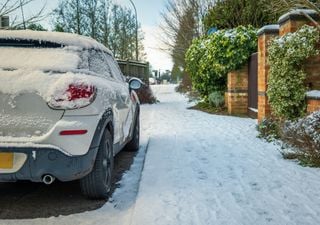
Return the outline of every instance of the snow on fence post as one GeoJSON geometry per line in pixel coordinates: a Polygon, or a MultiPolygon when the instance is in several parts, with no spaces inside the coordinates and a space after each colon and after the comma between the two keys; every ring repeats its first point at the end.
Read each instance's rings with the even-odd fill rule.
{"type": "Polygon", "coordinates": [[[277,25],[267,25],[269,26],[265,26],[258,31],[258,119],[259,123],[264,119],[270,116],[271,115],[271,111],[266,92],[267,90],[267,85],[269,73],[269,66],[267,56],[268,58],[268,44],[271,40],[279,35],[279,26],[277,25]]]}

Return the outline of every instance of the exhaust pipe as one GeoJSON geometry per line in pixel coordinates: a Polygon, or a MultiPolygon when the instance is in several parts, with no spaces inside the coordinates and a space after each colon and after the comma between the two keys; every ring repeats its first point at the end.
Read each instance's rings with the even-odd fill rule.
{"type": "Polygon", "coordinates": [[[47,185],[48,185],[52,184],[55,180],[55,179],[56,178],[51,175],[44,175],[42,179],[43,183],[47,185]]]}

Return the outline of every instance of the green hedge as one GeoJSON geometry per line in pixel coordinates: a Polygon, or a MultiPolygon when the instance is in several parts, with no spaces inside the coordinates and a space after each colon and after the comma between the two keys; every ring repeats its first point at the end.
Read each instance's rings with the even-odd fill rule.
{"type": "Polygon", "coordinates": [[[246,64],[248,59],[251,54],[257,51],[257,35],[256,30],[252,27],[247,27],[241,26],[234,29],[219,31],[211,35],[202,37],[194,40],[186,54],[186,59],[187,71],[190,73],[194,87],[204,99],[208,99],[209,94],[216,91],[222,91],[220,92],[226,91],[227,73],[233,70],[239,69],[246,64]]]}
{"type": "Polygon", "coordinates": [[[316,45],[319,41],[319,31],[315,28],[308,26],[303,26],[301,29],[294,33],[289,33],[282,37],[274,39],[270,44],[269,49],[269,54],[268,58],[270,66],[270,70],[267,94],[269,98],[269,101],[275,115],[280,118],[287,120],[291,120],[304,116],[306,109],[306,104],[305,100],[307,88],[305,87],[306,74],[303,68],[306,59],[319,53],[320,52],[316,49],[316,45]]]}

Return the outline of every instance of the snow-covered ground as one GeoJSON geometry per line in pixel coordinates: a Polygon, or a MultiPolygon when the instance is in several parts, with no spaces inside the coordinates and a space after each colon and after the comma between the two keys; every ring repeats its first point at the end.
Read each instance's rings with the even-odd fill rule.
{"type": "Polygon", "coordinates": [[[142,148],[129,172],[123,178],[120,186],[113,195],[112,200],[99,210],[75,215],[45,219],[0,221],[0,224],[63,224],[156,225],[261,225],[267,224],[280,225],[313,225],[320,224],[320,169],[304,168],[293,162],[283,160],[275,145],[264,142],[257,138],[256,120],[224,116],[217,116],[186,109],[188,105],[187,100],[182,96],[174,92],[174,86],[166,86],[155,86],[154,90],[161,103],[156,105],[148,105],[142,106],[142,148]],[[144,165],[145,149],[148,144],[148,148],[144,165]]]}

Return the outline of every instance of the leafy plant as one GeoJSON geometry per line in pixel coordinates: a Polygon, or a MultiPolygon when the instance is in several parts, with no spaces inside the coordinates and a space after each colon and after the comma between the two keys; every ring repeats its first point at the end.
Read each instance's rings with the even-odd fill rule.
{"type": "Polygon", "coordinates": [[[227,108],[223,107],[215,107],[210,104],[210,103],[202,101],[201,101],[196,104],[196,105],[189,108],[190,109],[197,110],[211,114],[220,115],[229,115],[228,112],[227,108]]]}
{"type": "Polygon", "coordinates": [[[217,108],[220,107],[222,107],[224,105],[225,101],[223,93],[219,92],[220,91],[216,91],[214,92],[213,92],[209,95],[208,100],[211,105],[217,108]]]}
{"type": "Polygon", "coordinates": [[[281,14],[275,11],[269,4],[277,0],[220,0],[215,0],[213,5],[208,11],[204,18],[204,25],[207,31],[208,30],[213,27],[216,27],[220,29],[231,28],[241,25],[247,26],[251,25],[255,27],[261,27],[268,24],[272,24],[276,22],[281,14]]]}
{"type": "Polygon", "coordinates": [[[270,73],[268,83],[268,88],[267,92],[270,104],[273,110],[274,114],[280,118],[292,120],[303,116],[305,113],[306,104],[305,99],[305,94],[307,89],[304,83],[307,75],[303,69],[303,65],[306,59],[319,53],[320,52],[316,49],[316,45],[319,41],[319,31],[315,28],[308,26],[303,26],[301,29],[294,33],[290,33],[282,37],[277,38],[270,43],[269,49],[269,56],[268,56],[270,67],[270,73]]]}
{"type": "Polygon", "coordinates": [[[280,138],[280,130],[281,130],[279,122],[275,120],[271,119],[264,119],[258,126],[259,136],[257,137],[261,138],[264,138],[266,141],[271,142],[275,140],[280,138]]]}
{"type": "Polygon", "coordinates": [[[257,50],[257,36],[256,31],[252,26],[247,27],[241,26],[240,27],[228,30],[221,30],[211,35],[202,37],[194,40],[186,55],[186,63],[187,71],[190,73],[194,87],[206,101],[210,93],[217,91],[223,92],[226,88],[227,77],[227,73],[233,70],[239,69],[247,63],[249,56],[257,50]]]}

